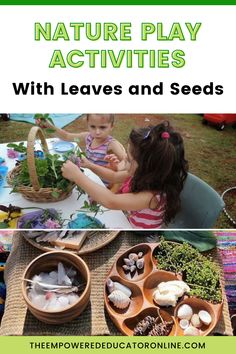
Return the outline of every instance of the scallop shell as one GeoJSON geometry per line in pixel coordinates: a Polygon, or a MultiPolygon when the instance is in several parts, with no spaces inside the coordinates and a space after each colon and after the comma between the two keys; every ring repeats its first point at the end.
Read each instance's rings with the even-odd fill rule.
{"type": "Polygon", "coordinates": [[[124,309],[128,307],[131,301],[129,297],[121,291],[119,290],[114,290],[108,297],[108,298],[114,305],[116,307],[120,309],[124,309]]]}
{"type": "Polygon", "coordinates": [[[200,331],[196,328],[192,326],[190,326],[184,330],[184,335],[187,336],[198,336],[200,335],[200,331]]]}
{"type": "Polygon", "coordinates": [[[193,327],[200,328],[202,325],[202,323],[200,319],[198,314],[193,314],[193,315],[191,319],[191,323],[193,327]]]}
{"type": "Polygon", "coordinates": [[[115,288],[112,290],[119,290],[121,291],[130,298],[132,294],[131,290],[126,286],[118,282],[114,282],[113,284],[113,288],[115,288]]]}
{"type": "Polygon", "coordinates": [[[198,315],[200,319],[205,325],[209,325],[212,321],[212,317],[211,316],[207,311],[203,310],[200,310],[202,311],[199,311],[198,315]]]}
{"type": "Polygon", "coordinates": [[[183,304],[183,305],[179,307],[177,314],[177,317],[180,319],[185,319],[190,320],[193,314],[193,310],[192,309],[189,305],[185,304],[183,304]]]}

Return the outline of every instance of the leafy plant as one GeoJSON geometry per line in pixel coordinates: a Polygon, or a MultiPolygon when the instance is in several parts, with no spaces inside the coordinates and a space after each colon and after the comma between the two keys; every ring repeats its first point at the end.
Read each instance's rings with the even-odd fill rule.
{"type": "Polygon", "coordinates": [[[20,142],[19,144],[14,143],[10,143],[6,145],[8,146],[6,147],[11,148],[16,151],[22,153],[27,153],[27,149],[24,145],[24,142],[20,142]]]}
{"type": "Polygon", "coordinates": [[[202,299],[218,303],[222,301],[222,297],[220,283],[220,271],[218,266],[214,263],[210,257],[203,256],[202,254],[187,243],[179,244],[169,242],[162,239],[159,245],[155,256],[157,260],[157,268],[177,273],[181,273],[184,281],[186,281],[191,289],[190,295],[198,296],[202,299]]]}
{"type": "Polygon", "coordinates": [[[54,133],[55,131],[55,130],[51,128],[47,128],[46,122],[49,121],[52,125],[56,126],[55,125],[52,119],[49,114],[46,114],[38,113],[34,115],[35,123],[41,127],[42,128],[46,128],[46,131],[49,133],[54,133]]]}
{"type": "MultiPolygon", "coordinates": [[[[61,169],[64,161],[60,160],[60,155],[54,154],[55,155],[50,154],[46,154],[44,159],[35,158],[35,162],[36,170],[39,182],[41,188],[46,188],[44,187],[63,190],[67,190],[71,182],[64,178],[62,175],[61,169]]],[[[19,163],[20,169],[19,173],[15,175],[13,182],[13,192],[17,192],[17,187],[21,185],[26,186],[32,186],[30,179],[29,170],[27,160],[24,160],[19,163]]],[[[52,192],[55,194],[56,191],[52,192]]]]}

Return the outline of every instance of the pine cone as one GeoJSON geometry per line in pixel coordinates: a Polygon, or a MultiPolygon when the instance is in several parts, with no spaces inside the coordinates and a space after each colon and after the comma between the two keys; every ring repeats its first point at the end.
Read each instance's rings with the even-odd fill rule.
{"type": "Polygon", "coordinates": [[[148,334],[148,336],[168,336],[172,328],[173,324],[173,322],[166,322],[162,323],[154,324],[153,328],[151,330],[148,334]]]}
{"type": "Polygon", "coordinates": [[[144,336],[148,334],[148,333],[153,327],[155,323],[155,318],[151,316],[146,316],[143,320],[139,321],[137,325],[135,326],[133,334],[135,336],[144,336]]]}

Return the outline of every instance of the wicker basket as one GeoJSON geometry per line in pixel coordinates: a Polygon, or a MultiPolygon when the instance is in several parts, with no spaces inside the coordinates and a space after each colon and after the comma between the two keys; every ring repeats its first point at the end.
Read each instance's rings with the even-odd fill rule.
{"type": "MultiPolygon", "coordinates": [[[[23,197],[30,201],[39,202],[55,202],[63,200],[67,198],[71,194],[73,189],[76,185],[71,183],[66,190],[61,190],[54,188],[42,188],[40,187],[35,164],[34,147],[35,141],[37,137],[41,139],[42,146],[44,153],[49,153],[48,148],[46,140],[42,130],[37,126],[31,128],[28,136],[27,147],[27,160],[31,185],[33,186],[17,186],[17,192],[21,193],[23,197]],[[56,192],[58,195],[58,197],[53,196],[51,192],[56,192]]],[[[12,185],[14,179],[20,171],[20,165],[11,170],[8,174],[8,181],[9,185],[12,185]]]]}

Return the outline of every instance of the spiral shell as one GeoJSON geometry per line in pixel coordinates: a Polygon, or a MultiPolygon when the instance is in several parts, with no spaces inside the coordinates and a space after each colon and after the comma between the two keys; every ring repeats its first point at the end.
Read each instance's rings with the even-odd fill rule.
{"type": "Polygon", "coordinates": [[[138,259],[136,263],[136,267],[140,270],[144,268],[144,258],[139,258],[141,259],[138,259]]]}
{"type": "Polygon", "coordinates": [[[130,253],[128,257],[129,259],[136,262],[138,259],[138,255],[135,253],[130,253]]]}
{"type": "Polygon", "coordinates": [[[124,309],[128,307],[131,301],[129,297],[121,291],[119,290],[114,290],[108,297],[108,298],[114,305],[116,307],[120,309],[124,309]]]}
{"type": "Polygon", "coordinates": [[[125,264],[125,265],[130,266],[131,266],[135,264],[135,262],[132,258],[132,260],[128,258],[124,258],[123,260],[125,264]]]}

